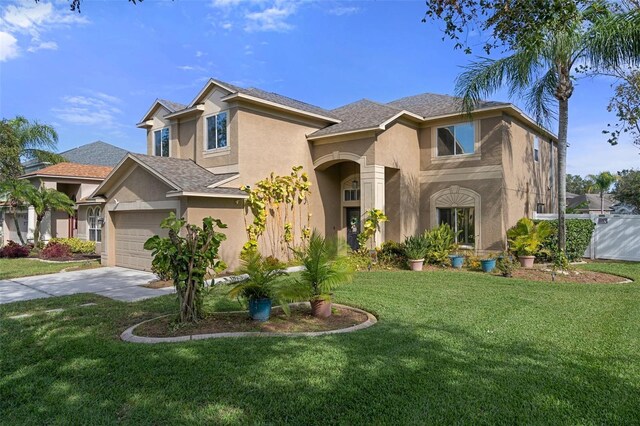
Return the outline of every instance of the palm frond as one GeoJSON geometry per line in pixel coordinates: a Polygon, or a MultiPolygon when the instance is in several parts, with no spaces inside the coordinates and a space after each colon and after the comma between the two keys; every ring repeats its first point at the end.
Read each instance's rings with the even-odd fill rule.
{"type": "Polygon", "coordinates": [[[636,66],[640,64],[640,10],[636,9],[624,13],[608,15],[595,20],[585,35],[584,42],[584,55],[593,67],[604,70],[631,65],[636,66]]]}
{"type": "Polygon", "coordinates": [[[532,112],[537,122],[541,125],[546,125],[550,124],[551,119],[555,118],[556,114],[555,110],[552,106],[556,104],[556,100],[554,95],[558,80],[556,71],[550,68],[543,76],[533,83],[530,90],[525,94],[527,109],[532,112]]]}

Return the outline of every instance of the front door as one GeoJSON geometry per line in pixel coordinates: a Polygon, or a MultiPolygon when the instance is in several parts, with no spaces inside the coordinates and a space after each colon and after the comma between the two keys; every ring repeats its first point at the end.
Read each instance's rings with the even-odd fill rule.
{"type": "Polygon", "coordinates": [[[351,249],[356,250],[359,248],[357,237],[359,234],[361,229],[360,216],[361,216],[359,207],[346,207],[346,218],[347,238],[347,242],[351,249]]]}

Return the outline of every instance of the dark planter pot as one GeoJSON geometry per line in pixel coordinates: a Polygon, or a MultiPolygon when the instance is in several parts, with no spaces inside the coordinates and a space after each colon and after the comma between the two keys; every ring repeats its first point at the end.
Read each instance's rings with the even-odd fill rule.
{"type": "Polygon", "coordinates": [[[451,265],[454,268],[461,269],[464,263],[464,257],[459,255],[450,255],[451,265]]]}
{"type": "Polygon", "coordinates": [[[331,316],[332,312],[331,313],[332,305],[331,300],[320,299],[316,300],[312,300],[310,301],[312,312],[312,316],[320,318],[326,318],[331,316]]]}
{"type": "Polygon", "coordinates": [[[272,305],[272,300],[267,298],[260,299],[249,299],[249,314],[252,319],[258,321],[267,321],[270,317],[270,313],[272,305]]]}
{"type": "Polygon", "coordinates": [[[481,260],[481,264],[483,272],[488,273],[492,272],[496,265],[496,259],[483,259],[485,260],[481,260]]]}

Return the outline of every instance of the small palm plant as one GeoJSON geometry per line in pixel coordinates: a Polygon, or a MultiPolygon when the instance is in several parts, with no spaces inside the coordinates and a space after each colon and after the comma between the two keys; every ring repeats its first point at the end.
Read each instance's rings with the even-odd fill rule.
{"type": "Polygon", "coordinates": [[[307,247],[302,251],[295,252],[297,256],[301,261],[304,269],[296,280],[300,291],[300,295],[311,302],[313,316],[325,318],[331,315],[331,301],[332,291],[342,284],[352,282],[353,272],[347,261],[345,244],[333,239],[327,239],[314,230],[311,236],[307,247]]]}
{"type": "Polygon", "coordinates": [[[240,270],[241,273],[248,275],[248,279],[236,285],[229,291],[229,296],[233,298],[243,298],[249,301],[249,313],[252,318],[256,320],[265,321],[269,319],[272,301],[280,304],[285,313],[289,315],[289,309],[288,302],[291,297],[288,290],[286,283],[278,279],[288,274],[284,271],[285,265],[272,257],[264,258],[256,249],[245,253],[243,257],[242,266],[240,270]]]}
{"type": "Polygon", "coordinates": [[[70,215],[74,213],[74,209],[75,203],[64,193],[51,188],[46,188],[42,181],[40,186],[29,191],[26,196],[27,200],[34,208],[36,219],[33,235],[34,235],[34,242],[37,246],[41,237],[41,224],[47,212],[52,211],[63,211],[70,215]]]}
{"type": "Polygon", "coordinates": [[[543,251],[541,248],[551,235],[552,229],[548,222],[542,221],[536,225],[531,219],[524,217],[518,221],[516,225],[507,231],[508,242],[510,248],[519,258],[523,267],[529,268],[533,266],[535,256],[543,251]]]}

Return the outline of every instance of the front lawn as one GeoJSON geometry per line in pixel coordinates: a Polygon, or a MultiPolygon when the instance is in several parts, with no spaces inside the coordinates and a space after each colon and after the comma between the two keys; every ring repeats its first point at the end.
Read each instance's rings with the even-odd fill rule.
{"type": "Polygon", "coordinates": [[[86,261],[67,263],[63,262],[59,263],[44,262],[34,259],[26,258],[6,259],[0,259],[0,280],[7,279],[18,278],[28,276],[55,273],[59,272],[64,269],[79,269],[90,268],[99,266],[98,261],[86,261]]]}
{"type": "MultiPolygon", "coordinates": [[[[336,301],[364,308],[378,315],[379,324],[359,332],[312,338],[248,338],[207,340],[176,344],[143,345],[120,342],[117,335],[129,325],[176,308],[172,295],[128,305],[90,294],[45,299],[0,306],[0,418],[15,424],[187,424],[222,423],[361,424],[472,423],[637,424],[640,398],[640,284],[556,284],[506,279],[478,273],[434,271],[421,272],[359,272],[353,284],[336,291],[336,301]],[[23,319],[8,319],[19,314],[33,314],[23,319]],[[65,308],[64,312],[44,312],[56,308],[65,308]],[[79,306],[92,301],[97,306],[79,306]]],[[[640,279],[640,264],[592,264],[587,267],[640,279]]],[[[238,308],[216,291],[207,302],[212,309],[225,310],[238,308]]]]}

